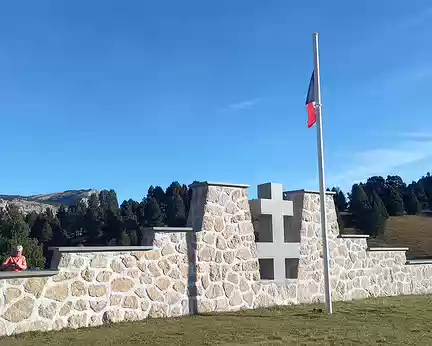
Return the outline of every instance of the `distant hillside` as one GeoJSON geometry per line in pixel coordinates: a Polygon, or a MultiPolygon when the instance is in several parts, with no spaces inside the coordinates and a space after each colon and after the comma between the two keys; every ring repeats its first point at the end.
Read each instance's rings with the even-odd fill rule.
{"type": "MultiPolygon", "coordinates": [[[[410,215],[390,217],[387,222],[386,229],[383,236],[375,238],[370,238],[368,241],[368,246],[373,246],[408,247],[407,257],[408,259],[419,258],[432,258],[432,217],[425,213],[422,215],[410,215]]],[[[356,233],[355,229],[349,228],[345,228],[344,233],[356,233]]]]}
{"type": "Polygon", "coordinates": [[[424,215],[420,216],[404,215],[406,216],[390,217],[384,235],[378,239],[371,240],[369,244],[373,245],[377,244],[381,246],[393,246],[408,247],[407,257],[408,259],[419,258],[432,258],[432,217],[424,215]]]}
{"type": "Polygon", "coordinates": [[[69,190],[62,192],[34,195],[30,196],[8,195],[0,195],[0,208],[5,207],[8,203],[12,203],[18,206],[24,214],[34,211],[39,213],[49,208],[55,212],[60,205],[68,205],[75,204],[77,201],[82,200],[86,201],[92,193],[98,193],[98,190],[86,189],[79,190],[69,190]]]}

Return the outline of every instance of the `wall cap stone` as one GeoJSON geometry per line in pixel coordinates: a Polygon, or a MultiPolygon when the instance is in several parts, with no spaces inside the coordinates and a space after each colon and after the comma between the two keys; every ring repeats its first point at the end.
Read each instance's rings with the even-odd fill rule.
{"type": "Polygon", "coordinates": [[[355,234],[339,234],[338,237],[339,238],[369,238],[370,236],[371,235],[355,234]]]}
{"type": "Polygon", "coordinates": [[[28,270],[19,272],[5,271],[0,271],[0,279],[8,279],[12,278],[13,279],[20,278],[41,277],[47,277],[56,275],[60,272],[57,270],[28,270]]]}
{"type": "Polygon", "coordinates": [[[194,232],[194,229],[191,227],[145,227],[144,230],[156,232],[160,232],[162,233],[167,232],[171,233],[186,232],[194,232]]]}
{"type": "Polygon", "coordinates": [[[263,285],[269,285],[274,284],[279,285],[296,284],[298,283],[298,279],[292,278],[293,279],[278,280],[260,279],[258,282],[263,285]]]}
{"type": "Polygon", "coordinates": [[[48,249],[52,251],[56,251],[62,253],[68,253],[72,252],[76,253],[89,252],[120,252],[139,251],[143,251],[153,250],[153,246],[79,246],[77,247],[49,247],[48,249]]]}
{"type": "Polygon", "coordinates": [[[413,265],[428,264],[432,264],[432,259],[420,259],[416,260],[407,260],[405,264],[408,265],[413,265]]]}
{"type": "Polygon", "coordinates": [[[189,187],[197,187],[205,185],[210,186],[233,187],[242,188],[247,188],[250,186],[247,184],[238,184],[230,183],[218,182],[214,182],[202,181],[204,182],[194,183],[189,185],[189,187]]]}
{"type": "MultiPolygon", "coordinates": [[[[316,194],[320,194],[320,192],[316,190],[298,189],[300,190],[294,190],[284,191],[283,193],[284,195],[287,194],[301,193],[316,194]]],[[[337,193],[330,191],[326,191],[325,194],[328,195],[334,195],[337,193]]]]}
{"type": "Polygon", "coordinates": [[[407,247],[370,247],[365,250],[369,251],[407,251],[410,249],[407,247]]]}

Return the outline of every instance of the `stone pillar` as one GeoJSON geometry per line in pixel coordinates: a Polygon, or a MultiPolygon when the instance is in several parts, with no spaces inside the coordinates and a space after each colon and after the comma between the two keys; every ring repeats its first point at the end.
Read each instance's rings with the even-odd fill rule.
{"type": "MultiPolygon", "coordinates": [[[[320,302],[324,301],[323,251],[322,240],[320,208],[320,196],[318,192],[312,191],[300,190],[298,191],[290,191],[284,193],[284,198],[293,201],[294,207],[293,226],[300,229],[300,254],[298,272],[298,303],[320,302]]],[[[327,232],[329,244],[333,244],[332,240],[334,240],[339,236],[339,231],[333,197],[333,193],[329,192],[326,194],[327,222],[327,232]]],[[[332,256],[332,250],[330,247],[330,259],[332,256]]]]}
{"type": "Polygon", "coordinates": [[[192,191],[192,197],[190,213],[188,224],[196,230],[196,273],[191,272],[195,286],[190,282],[189,288],[196,291],[196,304],[197,312],[225,311],[253,307],[254,296],[251,285],[259,280],[259,270],[256,244],[254,240],[254,232],[248,200],[248,185],[203,182],[191,185],[192,191]]]}

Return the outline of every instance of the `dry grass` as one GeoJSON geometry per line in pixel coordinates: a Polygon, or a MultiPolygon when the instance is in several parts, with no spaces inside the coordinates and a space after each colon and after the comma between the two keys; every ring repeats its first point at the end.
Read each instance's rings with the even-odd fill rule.
{"type": "Polygon", "coordinates": [[[6,338],[0,340],[1,346],[56,345],[172,345],[379,345],[432,345],[432,331],[429,324],[432,319],[432,301],[430,296],[406,297],[369,299],[352,302],[340,302],[335,304],[335,313],[331,315],[312,311],[315,306],[307,305],[254,310],[208,316],[201,316],[166,319],[154,319],[131,323],[123,323],[100,327],[44,333],[28,333],[6,338]]]}
{"type": "Polygon", "coordinates": [[[407,258],[419,258],[432,257],[432,217],[428,216],[419,216],[405,215],[407,216],[390,217],[388,221],[385,233],[383,237],[369,241],[370,245],[385,246],[395,246],[408,247],[407,258]]]}

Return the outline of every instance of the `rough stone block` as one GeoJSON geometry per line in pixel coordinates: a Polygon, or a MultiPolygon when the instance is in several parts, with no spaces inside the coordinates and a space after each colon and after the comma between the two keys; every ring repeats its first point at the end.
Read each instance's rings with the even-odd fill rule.
{"type": "Polygon", "coordinates": [[[136,266],[136,262],[137,262],[135,257],[131,256],[127,256],[122,259],[122,261],[123,263],[126,268],[131,268],[135,266],[136,266]]]}
{"type": "Polygon", "coordinates": [[[102,255],[98,255],[94,256],[90,263],[90,266],[93,268],[107,268],[108,264],[108,261],[106,257],[102,255]]]}
{"type": "Polygon", "coordinates": [[[33,295],[37,298],[39,298],[45,285],[48,279],[44,278],[29,278],[24,285],[24,291],[33,295]]]}
{"type": "Polygon", "coordinates": [[[119,279],[114,279],[111,283],[111,291],[114,292],[125,292],[129,291],[133,288],[134,284],[134,282],[132,279],[126,278],[117,278],[119,279]]]}
{"type": "Polygon", "coordinates": [[[87,314],[83,313],[84,314],[77,314],[73,315],[68,318],[68,327],[74,329],[79,328],[86,327],[88,323],[88,318],[87,314]]]}
{"type": "Polygon", "coordinates": [[[90,301],[90,308],[95,312],[99,312],[103,310],[107,305],[107,301],[105,300],[98,300],[96,301],[90,301]]]}
{"type": "Polygon", "coordinates": [[[71,311],[73,303],[71,301],[67,301],[69,302],[64,303],[62,307],[60,308],[59,315],[61,316],[65,316],[71,311]]]}
{"type": "Polygon", "coordinates": [[[84,280],[88,282],[92,282],[94,280],[95,276],[95,271],[87,268],[81,272],[81,276],[84,280]]]}
{"type": "Polygon", "coordinates": [[[74,309],[78,311],[84,311],[88,309],[88,301],[84,299],[80,299],[76,301],[75,301],[74,305],[74,309]]]}
{"type": "Polygon", "coordinates": [[[120,309],[113,309],[106,311],[103,315],[103,319],[104,323],[113,323],[120,322],[124,320],[124,311],[120,309]]]}
{"type": "Polygon", "coordinates": [[[20,322],[29,318],[33,312],[35,301],[33,298],[27,296],[19,300],[10,306],[5,312],[2,316],[5,320],[15,323],[20,322]]]}
{"type": "Polygon", "coordinates": [[[127,296],[123,298],[122,307],[125,308],[132,309],[136,309],[140,306],[139,305],[137,297],[133,296],[127,296]]]}
{"type": "Polygon", "coordinates": [[[20,289],[16,287],[9,287],[11,288],[7,288],[4,292],[4,300],[5,304],[8,304],[14,300],[21,296],[22,293],[20,289]]]}
{"type": "Polygon", "coordinates": [[[71,284],[71,292],[72,296],[83,296],[87,294],[87,288],[84,282],[78,281],[76,281],[71,284]]]}
{"type": "Polygon", "coordinates": [[[152,286],[146,288],[148,297],[153,301],[164,302],[164,297],[162,293],[156,288],[152,286]]]}
{"type": "Polygon", "coordinates": [[[48,287],[45,293],[45,297],[51,299],[61,302],[65,300],[68,297],[69,293],[68,288],[68,284],[66,283],[59,283],[61,284],[56,284],[48,287]]]}
{"type": "Polygon", "coordinates": [[[55,303],[51,303],[47,304],[43,304],[39,306],[38,311],[39,316],[40,316],[47,319],[51,319],[55,316],[57,308],[57,304],[55,303]]]}
{"type": "Polygon", "coordinates": [[[90,297],[100,297],[106,294],[107,294],[107,286],[105,285],[91,285],[90,287],[89,285],[88,293],[90,297]]]}

